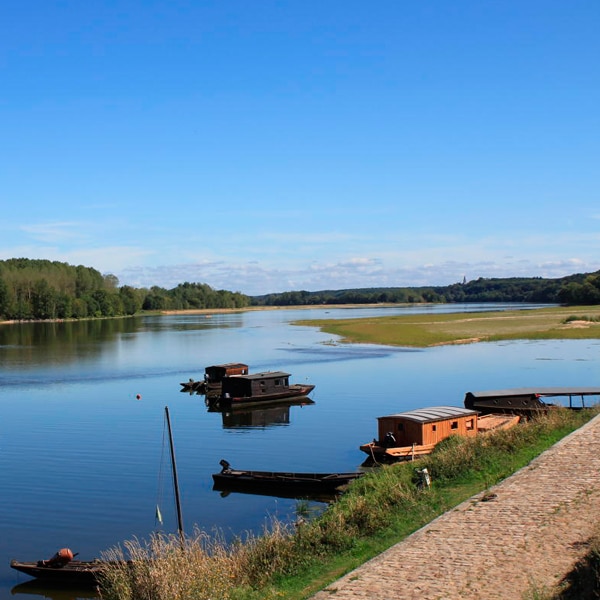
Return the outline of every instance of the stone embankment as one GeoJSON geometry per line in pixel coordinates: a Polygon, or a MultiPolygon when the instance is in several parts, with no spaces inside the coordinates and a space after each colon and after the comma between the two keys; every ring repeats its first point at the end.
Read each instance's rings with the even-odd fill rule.
{"type": "Polygon", "coordinates": [[[354,600],[372,598],[379,600],[521,600],[525,595],[543,591],[560,582],[587,552],[589,537],[600,522],[600,415],[538,457],[530,464],[485,493],[473,497],[429,524],[375,558],[356,569],[313,596],[313,600],[354,600]]]}

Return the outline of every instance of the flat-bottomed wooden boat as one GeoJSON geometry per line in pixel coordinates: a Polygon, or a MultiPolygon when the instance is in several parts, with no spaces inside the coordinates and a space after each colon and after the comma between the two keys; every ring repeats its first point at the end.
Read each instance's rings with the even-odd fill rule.
{"type": "Polygon", "coordinates": [[[221,472],[212,475],[216,491],[230,491],[253,490],[257,492],[261,490],[268,492],[274,491],[294,495],[290,497],[300,497],[318,494],[329,495],[339,493],[343,487],[362,476],[364,472],[328,473],[282,472],[258,471],[240,470],[232,469],[227,461],[220,461],[222,468],[221,472]]]}

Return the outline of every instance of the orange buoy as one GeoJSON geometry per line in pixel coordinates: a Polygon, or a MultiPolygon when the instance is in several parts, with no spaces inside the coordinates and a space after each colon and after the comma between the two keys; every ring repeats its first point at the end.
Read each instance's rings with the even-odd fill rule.
{"type": "Polygon", "coordinates": [[[54,556],[45,562],[46,566],[61,567],[69,563],[74,557],[73,552],[68,548],[63,548],[56,552],[54,556]]]}

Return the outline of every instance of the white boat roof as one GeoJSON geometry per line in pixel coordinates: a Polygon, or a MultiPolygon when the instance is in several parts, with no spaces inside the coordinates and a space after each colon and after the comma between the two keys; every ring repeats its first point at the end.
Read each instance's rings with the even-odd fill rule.
{"type": "Polygon", "coordinates": [[[390,415],[381,418],[397,417],[417,422],[423,423],[473,415],[478,415],[477,411],[460,407],[450,406],[435,406],[433,407],[423,408],[390,415]]]}

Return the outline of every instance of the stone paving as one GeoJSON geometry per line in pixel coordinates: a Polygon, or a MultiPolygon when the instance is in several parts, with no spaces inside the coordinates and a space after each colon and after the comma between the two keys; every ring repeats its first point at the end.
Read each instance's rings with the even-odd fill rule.
{"type": "Polygon", "coordinates": [[[531,463],[484,494],[476,495],[381,554],[328,586],[314,596],[312,600],[357,600],[365,598],[381,600],[493,600],[522,600],[526,594],[547,589],[560,581],[587,552],[587,542],[594,528],[600,521],[600,415],[542,454],[531,463]]]}

